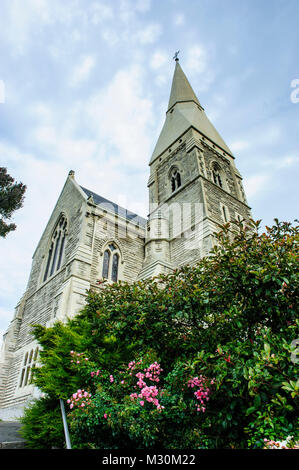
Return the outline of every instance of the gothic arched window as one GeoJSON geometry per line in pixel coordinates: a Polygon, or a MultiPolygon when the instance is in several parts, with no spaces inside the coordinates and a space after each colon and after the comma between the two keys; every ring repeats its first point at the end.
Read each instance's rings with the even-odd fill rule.
{"type": "Polygon", "coordinates": [[[220,170],[219,166],[215,163],[212,168],[212,172],[213,182],[217,185],[222,188],[222,182],[220,174],[220,170]]]}
{"type": "Polygon", "coordinates": [[[46,266],[44,274],[43,281],[46,281],[47,278],[51,276],[57,271],[59,270],[62,264],[64,252],[66,238],[67,232],[67,222],[66,218],[63,214],[59,220],[53,233],[49,250],[47,260],[46,266]]]}
{"type": "Polygon", "coordinates": [[[119,265],[120,255],[119,251],[117,247],[114,243],[110,243],[107,247],[104,252],[103,258],[102,277],[106,279],[110,280],[113,282],[117,282],[119,274],[119,265]]]}
{"type": "Polygon", "coordinates": [[[176,168],[172,170],[170,180],[171,180],[171,184],[172,192],[173,192],[181,186],[181,176],[179,171],[176,168]]]}

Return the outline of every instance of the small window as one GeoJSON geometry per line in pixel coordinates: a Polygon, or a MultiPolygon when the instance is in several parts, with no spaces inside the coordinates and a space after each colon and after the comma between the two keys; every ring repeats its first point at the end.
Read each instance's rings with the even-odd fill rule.
{"type": "Polygon", "coordinates": [[[181,186],[181,176],[178,170],[176,169],[174,169],[171,174],[171,184],[172,192],[173,192],[181,186]]]}
{"type": "Polygon", "coordinates": [[[20,380],[19,387],[24,387],[31,384],[32,383],[33,373],[34,368],[36,365],[37,360],[38,356],[39,348],[36,348],[34,351],[33,348],[30,352],[26,352],[23,362],[20,380]]]}
{"type": "Polygon", "coordinates": [[[222,206],[222,210],[223,218],[225,222],[228,222],[227,211],[225,206],[222,206]]]}
{"type": "Polygon", "coordinates": [[[114,243],[110,243],[104,252],[103,258],[102,277],[105,279],[110,280],[113,282],[117,282],[119,274],[119,263],[120,255],[119,251],[117,247],[114,243]]]}
{"type": "Polygon", "coordinates": [[[55,230],[53,234],[47,258],[46,266],[43,278],[43,281],[46,281],[48,277],[52,276],[55,272],[59,270],[62,264],[63,260],[64,250],[67,231],[67,221],[64,215],[62,215],[57,224],[55,230]]]}

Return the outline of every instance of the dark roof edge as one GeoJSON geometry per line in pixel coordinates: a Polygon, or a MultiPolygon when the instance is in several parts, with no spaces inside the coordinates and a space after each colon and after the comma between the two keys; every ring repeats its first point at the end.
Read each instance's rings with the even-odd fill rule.
{"type": "Polygon", "coordinates": [[[138,225],[145,226],[147,221],[146,219],[142,217],[137,214],[130,211],[107,199],[88,189],[81,186],[80,187],[88,197],[92,196],[95,203],[97,205],[106,207],[107,210],[113,212],[119,216],[124,218],[138,225]]]}

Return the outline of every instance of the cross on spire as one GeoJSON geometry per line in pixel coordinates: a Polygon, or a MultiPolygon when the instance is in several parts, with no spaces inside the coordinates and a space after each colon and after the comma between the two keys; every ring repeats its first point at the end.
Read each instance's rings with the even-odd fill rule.
{"type": "Polygon", "coordinates": [[[175,52],[173,59],[176,61],[180,60],[178,59],[178,55],[180,51],[179,50],[175,52]]]}

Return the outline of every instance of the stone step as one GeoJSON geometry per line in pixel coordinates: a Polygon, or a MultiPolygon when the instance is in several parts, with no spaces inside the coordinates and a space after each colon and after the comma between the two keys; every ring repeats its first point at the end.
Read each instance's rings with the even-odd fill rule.
{"type": "Polygon", "coordinates": [[[1,442],[0,443],[0,450],[3,449],[24,449],[26,448],[26,444],[25,441],[23,441],[17,440],[19,441],[1,442]]]}
{"type": "Polygon", "coordinates": [[[21,426],[20,422],[12,421],[0,421],[0,449],[25,449],[25,441],[19,433],[21,426]]]}

